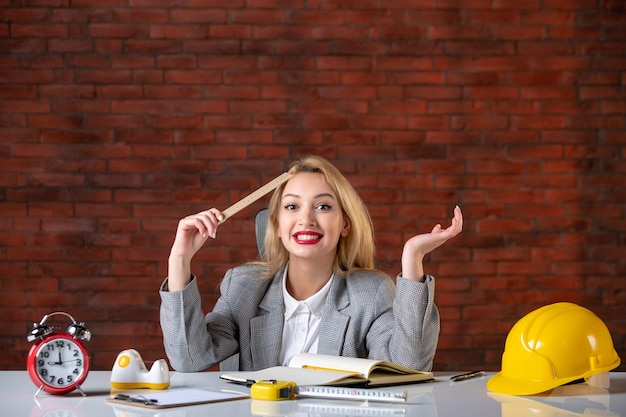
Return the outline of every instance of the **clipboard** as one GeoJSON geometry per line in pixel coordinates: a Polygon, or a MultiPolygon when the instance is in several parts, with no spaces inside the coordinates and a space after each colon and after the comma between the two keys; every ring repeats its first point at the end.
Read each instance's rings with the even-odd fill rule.
{"type": "Polygon", "coordinates": [[[106,402],[114,404],[134,406],[151,409],[160,409],[196,405],[227,401],[231,401],[250,398],[248,394],[225,391],[211,391],[199,389],[178,389],[162,392],[157,392],[131,395],[118,393],[106,399],[106,402]]]}

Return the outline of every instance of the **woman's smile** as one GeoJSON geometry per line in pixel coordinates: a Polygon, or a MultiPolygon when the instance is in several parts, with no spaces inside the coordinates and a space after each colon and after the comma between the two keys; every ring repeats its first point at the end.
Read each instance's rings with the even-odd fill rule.
{"type": "Polygon", "coordinates": [[[320,233],[308,231],[300,231],[302,232],[297,232],[293,235],[296,242],[300,244],[315,244],[319,242],[324,236],[320,233]]]}

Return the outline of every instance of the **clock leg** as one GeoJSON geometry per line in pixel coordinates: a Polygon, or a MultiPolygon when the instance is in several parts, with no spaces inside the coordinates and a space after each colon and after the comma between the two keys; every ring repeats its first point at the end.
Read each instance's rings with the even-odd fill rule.
{"type": "Polygon", "coordinates": [[[44,387],[42,384],[37,391],[34,396],[34,398],[37,398],[39,394],[42,390],[44,387]]]}
{"type": "Polygon", "coordinates": [[[84,397],[88,396],[87,395],[82,389],[83,388],[79,385],[77,385],[76,388],[82,395],[84,397]]]}

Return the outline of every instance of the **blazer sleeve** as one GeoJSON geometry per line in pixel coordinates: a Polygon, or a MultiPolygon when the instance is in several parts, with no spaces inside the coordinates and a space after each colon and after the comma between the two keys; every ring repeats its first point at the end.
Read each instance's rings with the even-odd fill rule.
{"type": "MultiPolygon", "coordinates": [[[[213,312],[205,316],[201,307],[201,299],[196,279],[194,276],[186,288],[181,291],[171,292],[167,291],[167,279],[163,284],[160,291],[161,302],[160,313],[160,322],[162,330],[165,350],[168,358],[173,369],[182,372],[197,372],[206,370],[235,353],[238,349],[237,335],[237,328],[233,321],[228,315],[228,309],[223,308],[224,301],[218,300],[213,312]]],[[[228,293],[228,287],[230,283],[230,270],[222,281],[220,287],[223,294],[228,293]]]]}
{"type": "Polygon", "coordinates": [[[367,336],[370,349],[370,357],[388,360],[416,370],[431,371],[439,336],[440,326],[440,319],[438,311],[434,303],[434,277],[426,276],[424,282],[416,282],[399,276],[396,278],[395,295],[393,288],[381,288],[377,299],[382,310],[372,324],[367,336]]]}
{"type": "Polygon", "coordinates": [[[401,327],[400,333],[405,335],[405,331],[402,327],[407,325],[412,326],[411,338],[404,338],[400,341],[395,341],[401,351],[411,353],[411,361],[417,361],[417,369],[428,371],[432,370],[433,362],[437,347],[440,330],[440,318],[438,310],[434,302],[434,277],[426,275],[424,282],[417,282],[398,276],[396,283],[397,287],[394,308],[396,319],[396,326],[401,327]],[[415,320],[404,320],[405,317],[410,317],[415,320]]]}

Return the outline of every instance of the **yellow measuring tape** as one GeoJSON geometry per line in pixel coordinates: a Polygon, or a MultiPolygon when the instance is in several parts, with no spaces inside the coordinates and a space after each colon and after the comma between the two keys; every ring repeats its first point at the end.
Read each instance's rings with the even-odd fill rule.
{"type": "Polygon", "coordinates": [[[251,385],[251,396],[253,399],[274,401],[281,400],[288,400],[296,398],[296,385],[294,382],[271,380],[264,381],[260,381],[251,385]]]}
{"type": "Polygon", "coordinates": [[[271,401],[290,400],[299,397],[311,397],[331,399],[342,399],[366,401],[383,402],[403,403],[407,401],[407,391],[378,390],[363,388],[324,386],[305,385],[297,386],[295,382],[272,380],[262,380],[251,385],[251,398],[258,400],[267,400],[271,401]]]}

